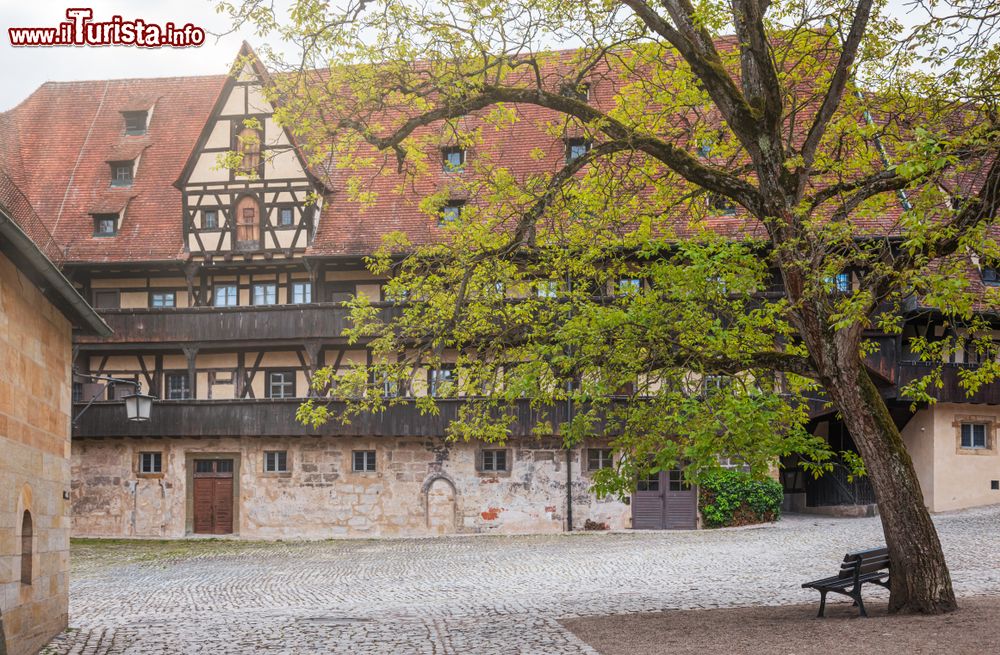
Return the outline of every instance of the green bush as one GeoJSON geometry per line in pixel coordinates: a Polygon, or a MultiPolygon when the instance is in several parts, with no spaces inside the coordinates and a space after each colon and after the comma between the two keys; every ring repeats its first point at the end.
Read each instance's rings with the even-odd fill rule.
{"type": "Polygon", "coordinates": [[[783,489],[780,483],[771,479],[756,479],[744,472],[733,470],[721,470],[710,474],[700,483],[699,507],[706,527],[721,527],[747,525],[777,520],[780,516],[780,508],[783,498],[783,489]]]}

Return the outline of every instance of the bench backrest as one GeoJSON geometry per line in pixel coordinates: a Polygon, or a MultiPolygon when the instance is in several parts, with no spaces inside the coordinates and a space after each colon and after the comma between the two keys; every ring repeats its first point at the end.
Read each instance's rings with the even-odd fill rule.
{"type": "Polygon", "coordinates": [[[850,578],[858,575],[862,575],[890,567],[888,549],[884,547],[846,554],[839,573],[838,578],[850,578]]]}

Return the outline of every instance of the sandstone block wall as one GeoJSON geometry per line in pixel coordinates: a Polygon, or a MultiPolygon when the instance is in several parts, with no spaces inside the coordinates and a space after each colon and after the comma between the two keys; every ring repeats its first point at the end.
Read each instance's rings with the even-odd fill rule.
{"type": "Polygon", "coordinates": [[[34,654],[68,624],[69,503],[62,496],[70,487],[69,472],[71,388],[71,325],[4,256],[0,255],[0,434],[0,611],[8,655],[34,654]],[[28,512],[31,519],[31,584],[22,583],[22,558],[24,514],[28,512]]]}

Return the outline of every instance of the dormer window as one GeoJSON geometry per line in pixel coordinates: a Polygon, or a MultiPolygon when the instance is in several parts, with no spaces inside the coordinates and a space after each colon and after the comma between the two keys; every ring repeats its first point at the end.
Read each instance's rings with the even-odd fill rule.
{"type": "Polygon", "coordinates": [[[443,168],[444,172],[448,173],[463,172],[465,165],[465,150],[459,147],[451,147],[443,149],[443,168]]]}
{"type": "Polygon", "coordinates": [[[111,174],[111,187],[128,187],[132,185],[133,179],[134,161],[118,161],[116,162],[110,162],[111,174]]]}
{"type": "Polygon", "coordinates": [[[239,133],[237,137],[238,152],[242,155],[239,172],[246,175],[259,173],[260,158],[261,150],[261,135],[260,131],[250,127],[244,127],[239,133]]]}
{"type": "Polygon", "coordinates": [[[148,111],[127,111],[123,113],[125,122],[125,134],[130,136],[143,135],[147,132],[147,127],[148,111]]]}
{"type": "Polygon", "coordinates": [[[724,195],[716,193],[709,193],[707,197],[707,202],[711,213],[718,215],[734,215],[737,211],[736,203],[730,198],[724,195]]]}
{"type": "Polygon", "coordinates": [[[582,83],[578,84],[565,84],[560,91],[560,95],[583,102],[588,102],[590,99],[590,83],[582,83]]]}
{"type": "Polygon", "coordinates": [[[117,230],[118,214],[96,214],[93,216],[94,224],[93,237],[111,237],[116,236],[117,230]]]}
{"type": "Polygon", "coordinates": [[[465,203],[461,200],[449,200],[442,209],[439,220],[439,225],[452,224],[456,223],[461,217],[463,207],[465,203]]]}
{"type": "Polygon", "coordinates": [[[982,280],[985,284],[993,286],[1000,286],[1000,272],[995,268],[986,266],[982,266],[981,273],[982,280]]]}
{"type": "Polygon", "coordinates": [[[570,163],[586,155],[589,150],[590,150],[591,144],[589,140],[582,138],[573,138],[566,141],[566,162],[570,163]]]}

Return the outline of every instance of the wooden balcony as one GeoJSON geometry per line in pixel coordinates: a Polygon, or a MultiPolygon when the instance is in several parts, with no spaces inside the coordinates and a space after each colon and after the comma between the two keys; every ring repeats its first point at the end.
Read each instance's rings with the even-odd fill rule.
{"type": "MultiPolygon", "coordinates": [[[[930,393],[940,402],[983,404],[1000,404],[1000,380],[982,386],[976,393],[969,395],[960,384],[962,370],[974,367],[976,365],[952,364],[947,364],[943,366],[941,378],[944,386],[939,389],[931,389],[930,393]]],[[[899,374],[898,383],[900,388],[913,381],[927,375],[931,369],[931,365],[920,362],[902,362],[899,366],[899,374]]]]}
{"type": "MultiPolygon", "coordinates": [[[[440,412],[436,415],[422,415],[413,402],[397,405],[382,412],[353,417],[347,426],[335,418],[316,430],[298,423],[294,417],[301,400],[224,400],[154,401],[150,422],[143,423],[126,421],[122,402],[97,402],[83,414],[73,432],[73,438],[118,437],[194,437],[261,436],[443,436],[447,425],[457,417],[462,399],[443,399],[439,401],[440,412]]],[[[511,426],[511,436],[520,437],[532,436],[534,427],[542,420],[558,422],[565,421],[567,408],[561,404],[546,412],[531,408],[529,401],[519,401],[512,410],[515,419],[511,426]]],[[[332,403],[333,415],[338,407],[343,409],[344,403],[332,403]]],[[[83,403],[74,406],[74,415],[83,408],[83,403]]]]}
{"type": "MultiPolygon", "coordinates": [[[[344,329],[350,325],[349,311],[339,303],[314,303],[293,305],[100,310],[100,314],[112,329],[114,334],[105,338],[76,335],[75,344],[88,348],[93,345],[127,347],[132,348],[162,345],[195,344],[210,346],[214,343],[257,345],[276,342],[300,343],[304,340],[335,341],[342,338],[344,329]]],[[[388,318],[401,311],[400,307],[386,303],[377,303],[388,318]]]]}

